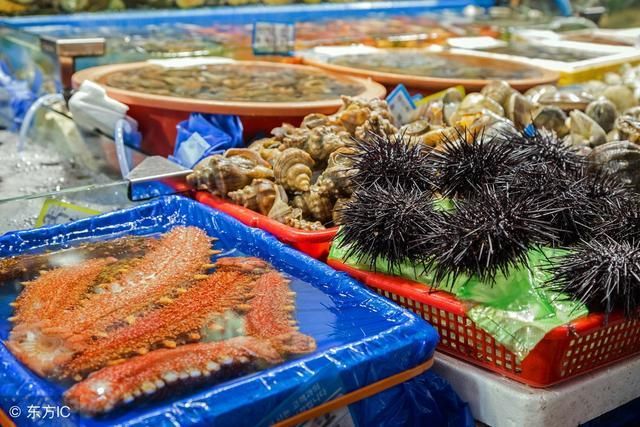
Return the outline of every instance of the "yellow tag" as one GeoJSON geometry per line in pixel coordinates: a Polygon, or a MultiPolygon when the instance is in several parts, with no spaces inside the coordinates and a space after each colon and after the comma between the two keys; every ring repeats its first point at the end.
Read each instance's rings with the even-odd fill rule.
{"type": "MultiPolygon", "coordinates": [[[[441,91],[440,91],[425,97],[415,102],[415,104],[417,107],[428,103],[432,101],[443,97],[445,93],[448,89],[445,90],[441,91]]],[[[464,87],[460,85],[457,85],[452,88],[456,90],[464,97],[466,94],[464,87]]]]}
{"type": "Polygon", "coordinates": [[[36,228],[45,225],[60,224],[87,217],[101,214],[102,212],[70,203],[57,200],[53,198],[47,198],[44,202],[35,224],[36,228]]]}

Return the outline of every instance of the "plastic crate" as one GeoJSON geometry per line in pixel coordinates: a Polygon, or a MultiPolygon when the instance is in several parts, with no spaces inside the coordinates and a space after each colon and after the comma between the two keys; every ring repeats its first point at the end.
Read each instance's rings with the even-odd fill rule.
{"type": "Polygon", "coordinates": [[[315,231],[307,231],[301,230],[288,226],[261,214],[227,200],[214,196],[209,193],[200,191],[196,193],[195,197],[199,202],[230,215],[249,227],[258,228],[270,233],[282,242],[288,244],[306,254],[314,258],[325,261],[329,253],[331,243],[337,232],[338,227],[332,227],[325,230],[315,231]]]}
{"type": "Polygon", "coordinates": [[[380,294],[413,311],[433,325],[441,336],[439,350],[463,360],[533,387],[544,388],[567,380],[640,353],[640,320],[627,320],[619,313],[610,315],[608,319],[602,314],[591,314],[550,331],[522,362],[518,362],[514,354],[473,323],[467,316],[464,303],[445,291],[431,291],[428,286],[399,277],[359,270],[334,259],[329,259],[328,264],[338,270],[346,272],[380,294]]]}

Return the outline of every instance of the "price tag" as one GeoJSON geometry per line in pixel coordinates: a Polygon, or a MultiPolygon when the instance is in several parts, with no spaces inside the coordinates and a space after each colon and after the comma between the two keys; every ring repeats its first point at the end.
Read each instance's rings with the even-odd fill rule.
{"type": "Polygon", "coordinates": [[[294,50],[295,34],[295,28],[293,24],[285,23],[261,22],[256,22],[253,27],[252,40],[252,47],[255,55],[274,55],[291,56],[294,50]]]}
{"type": "Polygon", "coordinates": [[[51,198],[47,198],[44,202],[35,224],[35,227],[39,227],[47,225],[61,224],[88,217],[100,214],[103,212],[87,208],[70,203],[51,198]]]}
{"type": "Polygon", "coordinates": [[[402,125],[408,123],[413,120],[416,110],[416,106],[412,98],[403,84],[399,84],[387,97],[386,100],[390,110],[397,124],[402,125]]]}

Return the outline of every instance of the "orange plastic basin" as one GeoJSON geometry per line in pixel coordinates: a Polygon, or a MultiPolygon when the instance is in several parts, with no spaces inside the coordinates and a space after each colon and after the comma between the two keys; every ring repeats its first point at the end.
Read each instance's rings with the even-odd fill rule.
{"type": "MultiPolygon", "coordinates": [[[[128,105],[130,109],[128,114],[138,121],[139,128],[143,136],[142,148],[146,153],[166,156],[173,153],[178,123],[188,118],[189,114],[194,112],[237,115],[241,118],[244,128],[244,137],[247,141],[262,134],[268,135],[271,130],[285,122],[297,126],[306,115],[313,113],[331,114],[337,111],[343,103],[338,95],[333,99],[316,101],[264,102],[257,100],[252,102],[207,100],[152,94],[115,88],[106,85],[105,81],[108,75],[117,72],[129,70],[150,65],[149,61],[136,63],[108,65],[85,69],[73,75],[73,84],[77,89],[84,80],[90,80],[103,86],[109,96],[128,105]]],[[[368,98],[380,98],[385,96],[386,90],[383,86],[369,79],[365,79],[325,72],[338,79],[358,83],[364,88],[357,96],[368,98]]],[[[234,63],[249,67],[254,66],[287,69],[293,68],[318,72],[317,68],[302,65],[253,61],[234,61],[234,63]]],[[[162,64],[162,61],[154,61],[154,64],[162,64]]]]}

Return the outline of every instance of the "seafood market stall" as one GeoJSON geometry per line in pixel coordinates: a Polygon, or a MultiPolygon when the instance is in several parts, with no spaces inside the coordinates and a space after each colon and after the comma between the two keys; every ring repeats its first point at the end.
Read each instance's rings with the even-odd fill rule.
{"type": "Polygon", "coordinates": [[[635,46],[638,29],[600,29],[596,12],[568,2],[521,2],[421,1],[249,5],[178,1],[0,2],[18,16],[0,18],[0,281],[0,426],[260,425],[264,426],[494,426],[640,426],[640,54],[635,46]]]}

